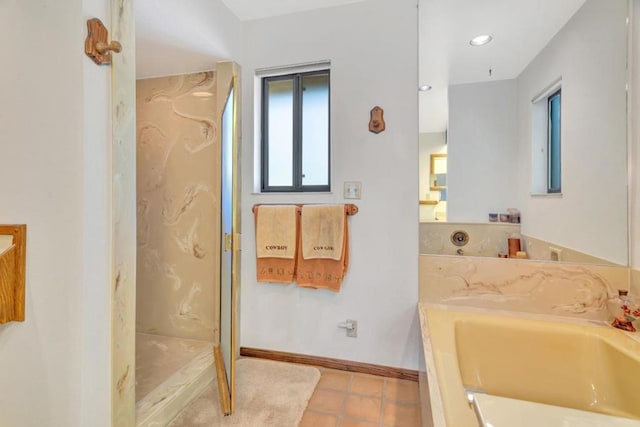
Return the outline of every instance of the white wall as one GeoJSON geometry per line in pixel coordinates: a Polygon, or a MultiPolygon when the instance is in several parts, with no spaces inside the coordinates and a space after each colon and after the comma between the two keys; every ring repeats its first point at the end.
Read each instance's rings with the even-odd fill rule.
{"type": "Polygon", "coordinates": [[[98,16],[108,23],[108,2],[104,0],[39,1],[4,1],[0,6],[0,25],[7,37],[0,38],[4,66],[0,69],[0,128],[2,136],[0,178],[0,223],[24,223],[28,224],[26,303],[25,323],[12,323],[0,326],[0,424],[4,426],[110,426],[110,335],[108,265],[108,226],[107,171],[110,118],[109,103],[109,67],[96,67],[84,54],[82,48],[86,30],[85,18],[98,16]]]}
{"type": "Polygon", "coordinates": [[[243,69],[243,118],[242,165],[243,172],[242,223],[241,345],[416,369],[418,358],[419,329],[416,308],[418,297],[417,274],[418,247],[417,168],[417,8],[414,0],[394,1],[372,0],[364,3],[248,22],[246,26],[243,69]],[[254,161],[254,73],[256,68],[285,65],[331,59],[332,179],[333,193],[310,195],[253,195],[254,161]],[[256,283],[254,229],[251,208],[254,203],[343,203],[342,192],[343,181],[362,181],[362,200],[355,200],[361,211],[350,219],[351,264],[340,293],[303,289],[290,285],[256,283]],[[378,135],[368,132],[369,112],[377,104],[385,110],[386,131],[378,135]],[[359,320],[359,338],[346,338],[345,331],[335,326],[347,318],[359,320]]]}
{"type": "Polygon", "coordinates": [[[487,222],[489,212],[505,212],[507,208],[514,208],[517,201],[517,191],[516,180],[520,170],[517,164],[517,118],[516,109],[517,89],[515,80],[504,80],[495,82],[454,85],[449,87],[448,168],[447,174],[448,186],[447,220],[453,222],[487,222]]]}
{"type": "Polygon", "coordinates": [[[627,5],[625,1],[599,1],[586,2],[549,44],[529,65],[518,78],[518,120],[521,124],[519,137],[521,150],[520,155],[519,190],[523,234],[571,248],[621,264],[627,265],[626,142],[626,49],[626,29],[624,23],[627,5]],[[529,195],[530,183],[529,141],[531,133],[531,100],[559,77],[562,77],[562,127],[561,132],[562,166],[562,197],[533,197],[529,195]]]}
{"type": "Polygon", "coordinates": [[[184,1],[162,0],[135,0],[135,7],[137,35],[136,40],[136,78],[144,78],[183,74],[215,69],[217,62],[227,60],[240,61],[242,38],[241,22],[224,4],[221,0],[198,0],[184,1]]]}

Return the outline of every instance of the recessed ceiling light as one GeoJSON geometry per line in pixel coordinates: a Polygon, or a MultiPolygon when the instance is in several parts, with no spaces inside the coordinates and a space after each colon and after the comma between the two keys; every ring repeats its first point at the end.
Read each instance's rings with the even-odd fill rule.
{"type": "Polygon", "coordinates": [[[490,35],[478,35],[470,40],[470,45],[475,46],[481,46],[487,44],[492,41],[492,36],[490,35]]]}
{"type": "Polygon", "coordinates": [[[432,86],[428,85],[423,85],[419,87],[419,91],[424,91],[422,92],[428,91],[432,89],[432,86]]]}

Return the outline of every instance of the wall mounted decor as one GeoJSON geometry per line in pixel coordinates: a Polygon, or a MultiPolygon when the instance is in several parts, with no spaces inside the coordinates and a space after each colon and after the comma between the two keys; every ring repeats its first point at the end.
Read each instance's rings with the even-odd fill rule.
{"type": "Polygon", "coordinates": [[[117,41],[108,42],[108,31],[102,22],[97,18],[93,18],[86,21],[88,33],[85,42],[85,54],[91,58],[97,65],[111,64],[111,51],[118,53],[122,50],[122,45],[117,41]]]}
{"type": "Polygon", "coordinates": [[[384,120],[384,110],[378,106],[374,106],[370,113],[369,131],[373,133],[377,134],[385,130],[386,126],[384,120]]]}

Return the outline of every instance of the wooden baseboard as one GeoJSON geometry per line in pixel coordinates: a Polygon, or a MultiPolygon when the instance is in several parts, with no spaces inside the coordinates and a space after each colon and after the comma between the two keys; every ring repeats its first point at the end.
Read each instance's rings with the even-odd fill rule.
{"type": "Polygon", "coordinates": [[[291,353],[270,350],[266,350],[244,347],[240,347],[240,355],[246,357],[252,357],[272,360],[293,363],[318,366],[328,368],[368,374],[414,381],[418,382],[418,371],[400,368],[390,367],[366,363],[343,360],[316,356],[291,353]]]}

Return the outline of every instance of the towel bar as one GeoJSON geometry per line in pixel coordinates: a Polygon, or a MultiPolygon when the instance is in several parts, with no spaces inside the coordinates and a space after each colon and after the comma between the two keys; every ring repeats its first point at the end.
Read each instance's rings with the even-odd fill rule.
{"type": "MultiPolygon", "coordinates": [[[[353,204],[345,204],[345,210],[347,215],[350,216],[356,215],[359,211],[359,209],[357,205],[353,204]]],[[[252,208],[252,212],[256,213],[255,212],[256,207],[266,205],[266,206],[271,205],[280,205],[278,204],[255,204],[252,208]]],[[[295,206],[301,207],[304,205],[302,204],[295,204],[295,206]]]]}

